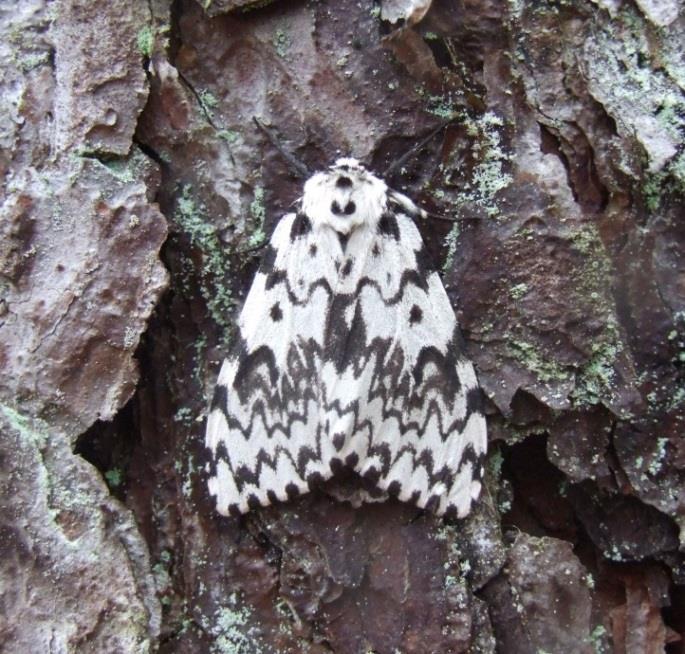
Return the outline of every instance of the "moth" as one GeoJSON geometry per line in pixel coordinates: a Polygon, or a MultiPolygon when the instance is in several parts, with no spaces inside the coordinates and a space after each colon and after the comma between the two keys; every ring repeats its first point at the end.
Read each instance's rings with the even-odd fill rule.
{"type": "Polygon", "coordinates": [[[426,214],[406,196],[389,188],[384,181],[353,159],[344,158],[307,179],[296,210],[279,220],[239,316],[237,345],[220,370],[207,423],[205,443],[210,455],[208,487],[220,514],[236,516],[258,507],[295,498],[345,469],[351,469],[378,490],[442,516],[465,517],[481,491],[487,427],[481,408],[481,395],[473,365],[467,360],[456,318],[438,273],[433,269],[414,220],[426,214]]]}

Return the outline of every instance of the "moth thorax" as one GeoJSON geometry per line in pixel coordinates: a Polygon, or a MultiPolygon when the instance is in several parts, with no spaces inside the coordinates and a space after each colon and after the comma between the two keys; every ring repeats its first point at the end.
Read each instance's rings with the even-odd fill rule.
{"type": "Polygon", "coordinates": [[[383,181],[368,171],[354,159],[340,159],[326,171],[318,172],[305,182],[302,204],[302,209],[316,227],[329,226],[338,232],[346,234],[363,225],[375,227],[387,207],[387,186],[383,181]]]}

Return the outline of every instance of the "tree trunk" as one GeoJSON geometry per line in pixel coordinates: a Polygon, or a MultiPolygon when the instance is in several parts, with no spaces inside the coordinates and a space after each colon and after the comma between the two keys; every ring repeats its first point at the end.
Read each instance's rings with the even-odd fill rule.
{"type": "Polygon", "coordinates": [[[685,562],[682,545],[685,522],[685,226],[685,14],[678,0],[508,0],[273,1],[195,0],[27,0],[0,5],[2,218],[0,224],[0,500],[2,509],[0,649],[4,652],[324,653],[685,653],[685,562]],[[258,245],[301,193],[302,181],[252,118],[268,124],[286,149],[315,170],[352,155],[380,173],[445,123],[387,182],[431,212],[457,222],[427,219],[418,226],[451,298],[485,393],[490,441],[484,492],[467,520],[448,522],[396,500],[353,507],[355,478],[332,482],[302,498],[233,518],[219,517],[206,490],[204,420],[219,366],[235,339],[236,316],[258,264],[258,245]]]}

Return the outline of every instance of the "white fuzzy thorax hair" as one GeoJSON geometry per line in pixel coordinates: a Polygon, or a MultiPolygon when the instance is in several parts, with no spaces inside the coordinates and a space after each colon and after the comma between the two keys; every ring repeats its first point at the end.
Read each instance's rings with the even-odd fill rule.
{"type": "Polygon", "coordinates": [[[363,225],[374,228],[387,208],[387,195],[388,189],[385,182],[368,171],[357,160],[350,158],[340,158],[328,170],[316,173],[305,182],[301,208],[311,221],[314,228],[329,227],[340,233],[346,234],[363,225]]]}

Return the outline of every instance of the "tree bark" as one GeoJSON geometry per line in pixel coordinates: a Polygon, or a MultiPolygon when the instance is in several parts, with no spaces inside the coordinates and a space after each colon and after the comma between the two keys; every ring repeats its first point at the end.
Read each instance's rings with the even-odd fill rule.
{"type": "Polygon", "coordinates": [[[1,110],[0,359],[1,650],[8,652],[441,653],[684,652],[685,404],[685,148],[685,11],[677,0],[550,0],[538,2],[471,0],[300,1],[162,0],[33,0],[0,5],[1,110]],[[353,506],[355,479],[339,480],[297,500],[229,519],[216,515],[205,486],[204,418],[220,363],[234,342],[236,317],[259,260],[254,250],[301,193],[302,181],[254,123],[253,116],[270,125],[287,148],[314,170],[351,155],[380,173],[444,122],[445,126],[386,181],[432,213],[457,221],[426,220],[418,226],[451,297],[486,396],[490,444],[484,493],[469,519],[450,523],[396,501],[353,506]]]}

